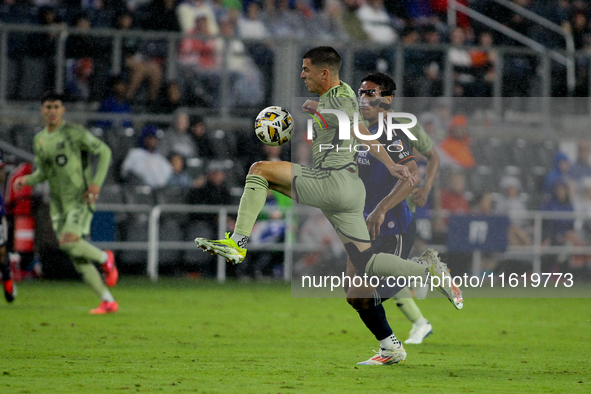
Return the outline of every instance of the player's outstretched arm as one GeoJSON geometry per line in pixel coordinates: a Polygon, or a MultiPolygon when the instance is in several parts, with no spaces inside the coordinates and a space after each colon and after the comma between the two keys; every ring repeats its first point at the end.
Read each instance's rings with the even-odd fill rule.
{"type": "MultiPolygon", "coordinates": [[[[411,174],[407,167],[403,165],[396,164],[390,157],[384,146],[376,142],[368,143],[370,155],[371,154],[386,166],[391,174],[399,179],[406,180],[411,187],[414,186],[416,180],[411,174]]],[[[368,136],[372,135],[363,123],[358,123],[358,129],[360,133],[368,136]]],[[[353,130],[351,130],[352,134],[353,130]]]]}
{"type": "MultiPolygon", "coordinates": [[[[397,182],[390,192],[374,209],[367,217],[366,222],[372,241],[380,234],[380,228],[385,219],[385,213],[406,199],[406,197],[410,194],[414,187],[407,182],[397,182]]],[[[407,168],[415,179],[419,179],[418,168],[415,161],[413,160],[403,165],[403,166],[407,168]]]]}

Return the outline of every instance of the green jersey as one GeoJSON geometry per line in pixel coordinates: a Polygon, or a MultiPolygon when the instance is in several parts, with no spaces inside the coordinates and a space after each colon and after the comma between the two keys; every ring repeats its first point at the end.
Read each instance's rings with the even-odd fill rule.
{"type": "Polygon", "coordinates": [[[28,177],[27,184],[32,185],[48,180],[50,187],[51,203],[56,208],[61,211],[72,205],[80,203],[89,185],[93,183],[100,187],[105,179],[111,159],[111,150],[107,145],[80,125],[63,122],[61,126],[50,134],[45,127],[34,137],[34,147],[36,171],[28,177]],[[90,163],[90,154],[96,154],[100,157],[96,173],[93,178],[90,163]]]}
{"type": "Polygon", "coordinates": [[[319,169],[341,169],[350,166],[356,166],[354,158],[356,153],[354,147],[356,140],[351,130],[354,120],[354,114],[356,113],[360,124],[362,118],[359,112],[359,107],[356,94],[349,85],[341,81],[339,85],[333,87],[319,98],[319,104],[317,110],[322,116],[326,122],[326,126],[323,121],[313,123],[314,131],[312,146],[313,152],[313,160],[314,168],[319,169]],[[339,122],[337,116],[333,114],[322,114],[322,109],[330,109],[339,110],[347,115],[349,123],[350,139],[339,140],[339,122]]]}
{"type": "MultiPolygon", "coordinates": [[[[416,149],[422,154],[428,151],[433,147],[433,143],[429,136],[425,132],[421,124],[417,122],[415,126],[408,130],[418,139],[416,140],[409,140],[411,147],[416,149]]],[[[414,201],[414,197],[410,194],[406,197],[406,201],[412,213],[415,213],[416,209],[416,205],[414,201]]],[[[406,123],[410,123],[410,120],[407,118],[394,118],[399,122],[403,124],[406,123]]]]}

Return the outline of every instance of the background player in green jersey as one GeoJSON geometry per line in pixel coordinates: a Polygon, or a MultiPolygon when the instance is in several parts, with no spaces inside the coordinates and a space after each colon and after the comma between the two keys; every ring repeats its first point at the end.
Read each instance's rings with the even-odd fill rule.
{"type": "Polygon", "coordinates": [[[82,126],[62,121],[65,109],[61,95],[53,92],[47,92],[42,99],[41,113],[46,126],[34,137],[35,166],[36,170],[33,174],[17,178],[14,184],[16,191],[26,185],[34,185],[48,180],[50,188],[50,211],[53,227],[59,240],[60,248],[70,256],[76,269],[101,299],[99,307],[90,311],[94,314],[112,313],[118,311],[118,305],[108,289],[117,283],[118,273],[112,251],[102,251],[83,239],[89,232],[95,204],[99,196],[100,189],[105,179],[111,159],[111,149],[82,126]],[[99,159],[94,177],[90,164],[90,155],[97,155],[99,159]],[[93,262],[99,262],[105,277],[106,286],[93,262]]]}

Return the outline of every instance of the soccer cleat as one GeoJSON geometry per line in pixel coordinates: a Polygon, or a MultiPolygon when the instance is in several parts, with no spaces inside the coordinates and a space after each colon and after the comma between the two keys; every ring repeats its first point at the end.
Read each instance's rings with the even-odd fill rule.
{"type": "Polygon", "coordinates": [[[419,258],[418,263],[427,267],[429,274],[433,277],[437,276],[440,280],[440,285],[438,286],[438,290],[447,297],[454,306],[458,310],[463,308],[463,299],[461,290],[452,283],[450,272],[445,263],[441,262],[438,256],[438,253],[432,249],[427,249],[419,258]]]}
{"type": "Polygon", "coordinates": [[[413,324],[409,337],[404,343],[409,344],[421,344],[424,339],[433,333],[431,324],[427,321],[426,323],[422,324],[413,324]]]}
{"type": "Polygon", "coordinates": [[[12,279],[7,279],[9,280],[3,280],[4,295],[7,302],[13,302],[17,295],[17,289],[16,285],[12,279]]]}
{"type": "Polygon", "coordinates": [[[404,362],[406,358],[406,352],[401,344],[398,349],[392,350],[385,349],[381,348],[374,356],[367,360],[362,362],[357,363],[357,365],[388,365],[400,363],[404,362]]]}
{"type": "Polygon", "coordinates": [[[104,274],[105,280],[108,287],[112,287],[115,286],[118,280],[118,271],[115,262],[114,254],[110,250],[106,250],[107,256],[107,261],[102,264],[102,270],[104,274]]]}
{"type": "Polygon", "coordinates": [[[101,301],[100,305],[95,309],[90,310],[91,315],[92,314],[103,314],[114,313],[118,311],[118,305],[116,301],[111,302],[105,301],[101,301]]]}
{"type": "Polygon", "coordinates": [[[195,242],[198,247],[210,252],[212,254],[216,254],[226,258],[226,260],[235,264],[241,263],[244,259],[248,249],[239,247],[230,237],[230,233],[229,232],[225,234],[225,239],[221,240],[210,240],[203,238],[196,238],[195,242]]]}

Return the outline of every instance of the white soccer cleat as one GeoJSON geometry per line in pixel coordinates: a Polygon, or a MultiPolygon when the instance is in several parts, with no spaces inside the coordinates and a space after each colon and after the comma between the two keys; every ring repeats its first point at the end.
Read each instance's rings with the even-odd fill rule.
{"type": "Polygon", "coordinates": [[[452,283],[450,272],[445,263],[441,262],[436,251],[432,249],[427,249],[420,257],[418,261],[419,264],[427,266],[429,274],[433,277],[437,276],[440,280],[440,284],[437,289],[448,298],[455,308],[459,310],[463,308],[463,302],[462,291],[452,283]]]}
{"type": "Polygon", "coordinates": [[[362,362],[357,363],[357,365],[388,365],[400,363],[404,362],[406,358],[406,352],[401,344],[398,349],[393,350],[389,350],[381,348],[374,356],[367,360],[362,362]]]}
{"type": "Polygon", "coordinates": [[[426,323],[420,324],[413,324],[409,337],[404,343],[409,344],[421,344],[424,339],[433,333],[431,324],[427,321],[426,323]]]}

